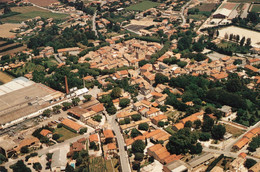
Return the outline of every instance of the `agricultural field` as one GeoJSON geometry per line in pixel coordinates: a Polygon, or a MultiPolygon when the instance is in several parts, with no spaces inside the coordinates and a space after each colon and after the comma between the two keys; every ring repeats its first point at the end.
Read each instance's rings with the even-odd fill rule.
{"type": "Polygon", "coordinates": [[[207,12],[211,12],[214,8],[215,10],[215,8],[217,4],[215,3],[204,3],[201,5],[194,8],[198,8],[200,11],[207,12]]]}
{"type": "Polygon", "coordinates": [[[192,15],[189,15],[188,18],[191,19],[199,21],[201,20],[205,20],[208,18],[204,15],[200,14],[196,14],[192,15]]]}
{"type": "Polygon", "coordinates": [[[254,4],[253,7],[252,7],[250,12],[253,12],[260,13],[260,4],[254,4]]]}
{"type": "Polygon", "coordinates": [[[0,72],[0,84],[4,84],[9,82],[13,80],[13,77],[1,71],[0,72]]]}
{"type": "Polygon", "coordinates": [[[52,4],[55,3],[60,2],[57,0],[30,0],[28,1],[39,6],[46,7],[47,7],[52,4]]]}
{"type": "Polygon", "coordinates": [[[105,171],[103,172],[107,171],[106,164],[106,162],[103,157],[91,157],[89,161],[90,161],[89,164],[89,170],[92,172],[96,172],[105,171]]]}
{"type": "Polygon", "coordinates": [[[21,13],[16,15],[11,16],[1,19],[2,22],[9,23],[19,23],[26,20],[39,16],[43,18],[51,18],[63,20],[69,15],[65,14],[53,13],[47,10],[42,9],[37,7],[31,6],[25,6],[23,7],[14,7],[10,9],[13,10],[11,11],[21,13]]]}
{"type": "Polygon", "coordinates": [[[1,37],[6,38],[10,38],[14,36],[15,36],[16,33],[14,33],[9,31],[15,28],[17,28],[21,26],[21,24],[7,23],[4,24],[0,25],[0,31],[1,29],[0,36],[1,37]]]}
{"type": "Polygon", "coordinates": [[[160,5],[160,3],[149,1],[142,1],[141,3],[135,4],[132,5],[126,8],[128,10],[139,11],[143,11],[151,8],[156,7],[159,5],[160,5]]]}

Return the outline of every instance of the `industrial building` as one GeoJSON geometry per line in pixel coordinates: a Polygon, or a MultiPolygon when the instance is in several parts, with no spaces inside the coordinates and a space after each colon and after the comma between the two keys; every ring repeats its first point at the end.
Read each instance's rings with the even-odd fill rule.
{"type": "Polygon", "coordinates": [[[36,83],[27,79],[23,77],[19,77],[5,84],[0,86],[0,124],[1,128],[5,128],[14,125],[23,121],[28,118],[31,118],[41,114],[45,109],[60,102],[65,98],[64,94],[51,88],[39,83],[36,83]]]}

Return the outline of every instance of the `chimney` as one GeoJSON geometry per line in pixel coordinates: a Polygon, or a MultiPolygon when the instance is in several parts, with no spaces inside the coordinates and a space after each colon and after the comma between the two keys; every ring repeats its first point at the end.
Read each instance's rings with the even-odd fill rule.
{"type": "Polygon", "coordinates": [[[69,94],[68,82],[67,81],[67,76],[65,76],[65,84],[66,94],[69,94]]]}

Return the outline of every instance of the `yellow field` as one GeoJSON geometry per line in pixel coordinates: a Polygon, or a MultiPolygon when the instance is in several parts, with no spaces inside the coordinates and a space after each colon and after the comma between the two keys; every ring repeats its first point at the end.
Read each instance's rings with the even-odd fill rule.
{"type": "Polygon", "coordinates": [[[0,83],[4,83],[2,84],[9,82],[13,80],[13,77],[1,71],[0,72],[0,83]]]}

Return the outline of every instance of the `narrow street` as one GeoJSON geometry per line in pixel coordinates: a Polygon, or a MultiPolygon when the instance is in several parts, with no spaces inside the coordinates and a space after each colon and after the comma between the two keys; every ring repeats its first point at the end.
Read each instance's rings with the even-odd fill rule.
{"type": "Polygon", "coordinates": [[[182,23],[181,26],[185,25],[186,23],[185,15],[184,12],[187,6],[188,8],[189,4],[193,1],[191,0],[185,4],[181,9],[181,14],[180,14],[182,19],[182,23]]]}
{"type": "Polygon", "coordinates": [[[119,148],[119,152],[121,167],[123,172],[131,172],[130,163],[129,165],[129,160],[127,152],[124,147],[125,145],[124,139],[119,127],[116,121],[115,122],[116,116],[116,115],[109,116],[106,112],[107,121],[111,125],[112,129],[114,132],[115,133],[119,148]]]}

